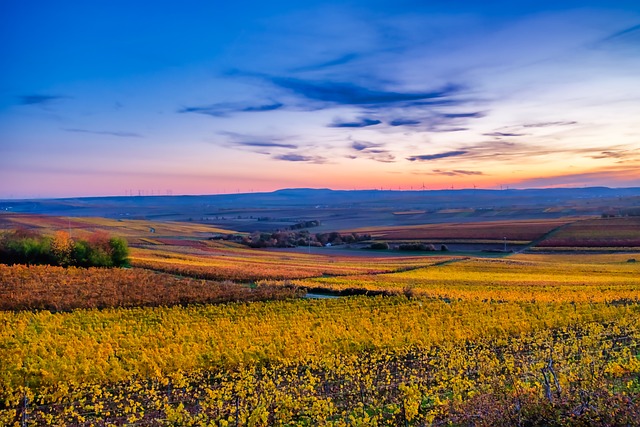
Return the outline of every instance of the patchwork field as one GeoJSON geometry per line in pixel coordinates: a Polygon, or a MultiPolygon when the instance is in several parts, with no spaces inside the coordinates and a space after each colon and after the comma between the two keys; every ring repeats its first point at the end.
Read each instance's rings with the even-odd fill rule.
{"type": "Polygon", "coordinates": [[[629,255],[601,258],[592,255],[588,260],[577,256],[572,259],[555,260],[545,256],[527,255],[517,255],[504,259],[486,259],[476,258],[458,259],[402,272],[371,275],[355,275],[335,277],[323,277],[283,282],[265,281],[264,284],[275,284],[294,285],[316,290],[337,291],[356,288],[372,291],[403,292],[409,295],[436,298],[488,301],[544,301],[548,302],[567,301],[598,302],[640,301],[640,263],[627,262],[629,255]]]}
{"type": "Polygon", "coordinates": [[[146,220],[114,219],[95,217],[60,217],[44,215],[0,213],[0,230],[5,230],[21,228],[30,229],[49,234],[59,230],[68,231],[73,238],[97,231],[103,231],[110,234],[126,238],[130,245],[143,244],[148,243],[148,239],[153,239],[163,236],[182,239],[195,238],[206,238],[216,234],[234,233],[233,231],[195,223],[168,222],[150,221],[146,220]]]}
{"type": "MultiPolygon", "coordinates": [[[[102,220],[0,215],[5,230],[19,224],[52,233],[72,226],[72,237],[86,228],[121,233],[132,243],[132,269],[87,269],[38,266],[0,266],[0,425],[30,426],[185,425],[241,426],[454,425],[466,426],[523,425],[634,425],[640,415],[640,261],[640,252],[619,254],[504,254],[498,258],[439,253],[413,256],[383,255],[355,249],[335,252],[315,247],[311,253],[256,250],[228,241],[208,239],[222,230],[194,224],[102,220]],[[334,297],[325,299],[299,298],[308,290],[334,297]]],[[[550,239],[572,226],[565,223],[538,225],[534,232],[520,234],[528,240],[547,233],[550,239]]],[[[479,227],[470,225],[464,237],[482,235],[479,227]]]]}
{"type": "Polygon", "coordinates": [[[559,227],[575,221],[579,218],[562,218],[558,219],[528,220],[493,221],[469,223],[459,223],[429,224],[410,226],[378,227],[365,227],[348,230],[363,233],[367,233],[379,239],[390,240],[414,240],[418,239],[433,240],[458,240],[471,241],[478,240],[482,241],[491,240],[501,241],[506,237],[509,241],[524,242],[530,242],[559,227]]]}
{"type": "Polygon", "coordinates": [[[230,281],[216,282],[153,272],[145,269],[64,268],[53,266],[7,266],[0,263],[0,310],[48,310],[52,312],[67,311],[79,308],[106,308],[152,306],[168,306],[180,304],[198,304],[286,299],[298,296],[300,292],[293,288],[268,286],[251,287],[230,281]]]}
{"type": "Polygon", "coordinates": [[[613,248],[617,247],[636,248],[640,248],[640,217],[622,217],[618,218],[601,218],[579,221],[569,224],[548,238],[537,244],[541,248],[613,248]]]}
{"type": "Polygon", "coordinates": [[[221,247],[215,244],[204,248],[197,248],[180,246],[157,249],[141,248],[132,250],[132,266],[200,278],[220,280],[255,281],[265,279],[293,279],[309,277],[336,276],[359,274],[373,274],[417,268],[458,257],[449,256],[419,257],[406,257],[348,256],[253,250],[241,245],[221,247]]]}

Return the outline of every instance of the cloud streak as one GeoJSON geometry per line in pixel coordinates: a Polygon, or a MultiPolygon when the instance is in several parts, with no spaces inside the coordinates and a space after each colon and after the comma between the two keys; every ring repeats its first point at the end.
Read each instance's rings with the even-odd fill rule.
{"type": "Polygon", "coordinates": [[[29,94],[31,95],[25,95],[19,96],[19,105],[46,105],[58,100],[68,98],[67,96],[55,95],[29,94]]]}
{"type": "Polygon", "coordinates": [[[304,155],[293,153],[277,155],[272,156],[273,159],[278,160],[292,162],[304,162],[308,163],[321,164],[326,163],[326,159],[320,156],[312,156],[304,155]]]}
{"type": "Polygon", "coordinates": [[[389,121],[389,125],[394,127],[401,126],[413,126],[420,125],[422,121],[411,119],[397,119],[389,121]]]}
{"type": "Polygon", "coordinates": [[[272,154],[264,150],[269,148],[290,150],[299,148],[298,144],[289,143],[289,138],[270,136],[261,136],[249,135],[232,132],[224,131],[217,133],[229,139],[228,146],[232,148],[240,149],[244,149],[262,154],[272,154]]]}
{"type": "Polygon", "coordinates": [[[97,131],[85,129],[75,128],[66,128],[62,129],[68,132],[77,133],[82,133],[98,135],[110,136],[114,136],[124,138],[143,138],[143,135],[134,132],[122,131],[97,131]]]}
{"type": "Polygon", "coordinates": [[[460,85],[449,84],[437,90],[426,92],[410,92],[390,91],[365,87],[349,82],[329,80],[304,80],[299,78],[270,76],[256,73],[252,74],[236,71],[229,74],[242,76],[257,77],[267,81],[280,88],[286,90],[309,100],[324,102],[341,105],[385,105],[413,101],[419,101],[426,102],[443,100],[459,93],[461,89],[460,85]]]}
{"type": "Polygon", "coordinates": [[[412,161],[429,161],[441,159],[445,158],[461,156],[466,154],[469,152],[465,150],[459,150],[457,151],[450,151],[441,153],[424,155],[416,155],[408,157],[407,156],[407,160],[412,161]]]}
{"type": "Polygon", "coordinates": [[[635,35],[636,36],[640,35],[640,24],[634,26],[626,28],[620,31],[616,32],[601,40],[601,42],[605,42],[616,41],[620,39],[625,38],[631,35],[635,35]]]}
{"type": "Polygon", "coordinates": [[[219,103],[203,106],[184,107],[178,110],[178,113],[191,113],[202,114],[217,117],[225,117],[231,114],[238,113],[245,113],[260,112],[273,111],[281,109],[284,107],[284,103],[274,102],[273,103],[253,105],[233,103],[219,103]]]}
{"type": "Polygon", "coordinates": [[[382,123],[380,120],[367,118],[361,118],[355,121],[335,121],[329,125],[329,127],[340,128],[361,128],[365,127],[374,126],[382,123]]]}
{"type": "Polygon", "coordinates": [[[306,66],[298,67],[290,71],[294,72],[304,72],[322,70],[346,64],[358,59],[360,55],[356,53],[349,53],[335,59],[328,61],[306,66]]]}
{"type": "Polygon", "coordinates": [[[249,141],[243,141],[236,144],[242,146],[248,147],[265,148],[276,148],[297,149],[299,146],[292,144],[288,144],[273,142],[249,141]]]}
{"type": "Polygon", "coordinates": [[[495,132],[485,133],[482,135],[487,136],[491,136],[499,138],[506,137],[516,137],[523,136],[527,135],[523,133],[505,132],[499,132],[495,132]]]}
{"type": "Polygon", "coordinates": [[[526,128],[539,128],[544,127],[565,126],[569,126],[577,124],[577,122],[575,121],[554,121],[552,122],[548,122],[530,123],[521,125],[521,127],[526,128]]]}
{"type": "Polygon", "coordinates": [[[605,169],[596,171],[571,174],[549,176],[532,178],[519,181],[517,185],[524,188],[539,187],[583,186],[598,186],[616,184],[622,183],[631,186],[640,186],[640,179],[637,174],[637,169],[623,168],[619,169],[605,169]]]}
{"type": "Polygon", "coordinates": [[[589,156],[590,158],[595,159],[624,159],[631,158],[640,157],[640,150],[609,150],[605,151],[601,151],[600,153],[589,156]]]}
{"type": "Polygon", "coordinates": [[[378,144],[370,142],[364,141],[354,141],[351,146],[354,150],[359,151],[363,151],[365,150],[378,148],[382,146],[382,144],[378,144]]]}
{"type": "Polygon", "coordinates": [[[484,173],[480,171],[460,170],[445,170],[435,169],[434,171],[433,169],[433,174],[449,176],[475,176],[484,175],[484,173]]]}

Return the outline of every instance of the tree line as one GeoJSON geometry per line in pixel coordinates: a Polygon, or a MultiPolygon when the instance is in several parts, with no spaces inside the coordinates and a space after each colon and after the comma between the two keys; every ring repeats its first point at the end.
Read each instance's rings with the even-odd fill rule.
{"type": "Polygon", "coordinates": [[[327,244],[334,245],[352,244],[371,240],[371,235],[367,234],[350,233],[342,234],[337,232],[317,233],[311,233],[307,230],[281,230],[274,232],[255,232],[245,236],[239,235],[221,235],[211,238],[213,240],[230,240],[238,242],[253,248],[267,248],[272,247],[285,248],[289,248],[301,246],[308,246],[317,247],[326,246],[327,244]]]}
{"type": "Polygon", "coordinates": [[[99,231],[89,235],[85,238],[72,239],[67,231],[58,231],[52,236],[43,235],[35,231],[26,229],[18,229],[0,235],[0,262],[6,264],[47,265],[87,267],[122,267],[129,266],[129,249],[125,239],[117,237],[112,237],[108,233],[99,231]]]}

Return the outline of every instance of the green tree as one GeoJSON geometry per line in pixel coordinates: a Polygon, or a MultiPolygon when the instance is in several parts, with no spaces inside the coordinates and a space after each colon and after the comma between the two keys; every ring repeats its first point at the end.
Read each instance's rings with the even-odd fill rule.
{"type": "Polygon", "coordinates": [[[109,241],[109,244],[111,248],[111,257],[112,265],[116,267],[122,267],[129,266],[129,251],[127,243],[125,239],[116,237],[112,237],[109,241]]]}

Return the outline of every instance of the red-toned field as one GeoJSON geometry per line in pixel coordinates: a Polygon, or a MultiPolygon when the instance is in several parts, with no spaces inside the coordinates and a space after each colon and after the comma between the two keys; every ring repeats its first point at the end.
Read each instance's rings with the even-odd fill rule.
{"type": "Polygon", "coordinates": [[[618,218],[601,218],[578,221],[568,225],[540,243],[539,247],[575,248],[588,247],[601,247],[605,248],[614,247],[627,247],[629,248],[640,247],[640,217],[620,217],[618,218]]]}
{"type": "Polygon", "coordinates": [[[298,297],[300,292],[290,288],[264,285],[253,288],[227,281],[221,282],[202,280],[154,272],[142,269],[66,268],[51,266],[28,266],[20,265],[8,266],[0,263],[0,310],[36,310],[65,311],[81,308],[103,308],[151,306],[170,306],[180,304],[203,304],[242,301],[276,300],[298,297]]]}
{"type": "Polygon", "coordinates": [[[378,239],[389,240],[413,240],[420,239],[443,240],[501,240],[506,237],[509,241],[517,241],[530,242],[559,227],[576,221],[575,216],[557,219],[498,221],[466,223],[424,224],[425,225],[378,227],[366,227],[350,230],[359,233],[367,233],[378,239]]]}
{"type": "Polygon", "coordinates": [[[126,238],[130,245],[149,244],[149,239],[174,238],[206,238],[216,234],[234,233],[234,231],[217,228],[206,225],[194,223],[168,222],[122,219],[121,220],[95,217],[85,217],[77,218],[30,214],[0,213],[0,231],[20,228],[31,229],[44,234],[52,234],[56,231],[61,230],[68,231],[73,238],[98,231],[103,231],[115,236],[126,238]]]}
{"type": "Polygon", "coordinates": [[[458,258],[454,256],[431,256],[427,258],[418,256],[395,257],[373,256],[369,251],[366,257],[356,256],[297,253],[253,249],[237,244],[225,247],[216,243],[209,243],[209,247],[205,249],[194,246],[160,246],[144,248],[133,248],[130,262],[135,267],[211,280],[255,281],[263,279],[297,279],[314,277],[362,274],[366,275],[408,270],[458,258]]]}

